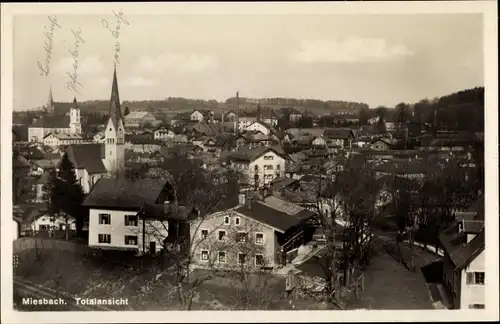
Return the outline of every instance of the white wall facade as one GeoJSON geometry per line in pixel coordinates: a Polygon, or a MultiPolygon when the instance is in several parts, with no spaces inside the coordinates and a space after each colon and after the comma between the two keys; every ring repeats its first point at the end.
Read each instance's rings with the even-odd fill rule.
{"type": "Polygon", "coordinates": [[[249,183],[255,185],[255,174],[259,174],[258,186],[263,186],[270,183],[273,180],[278,177],[284,177],[285,171],[285,159],[271,150],[249,163],[249,166],[247,171],[247,175],[249,178],[249,183]]]}
{"type": "MultiPolygon", "coordinates": [[[[476,304],[484,305],[486,297],[485,294],[485,284],[467,284],[467,273],[481,272],[485,273],[485,254],[483,250],[469,265],[469,266],[462,270],[461,279],[461,284],[460,309],[469,309],[471,305],[476,304]]],[[[485,282],[489,279],[485,278],[485,282]]]]}
{"type": "Polygon", "coordinates": [[[190,118],[192,121],[196,121],[200,122],[203,121],[203,114],[202,114],[198,111],[193,111],[195,112],[191,113],[190,118]]]}
{"type": "Polygon", "coordinates": [[[270,130],[264,125],[258,122],[254,122],[244,129],[247,131],[258,131],[264,134],[264,135],[268,135],[270,134],[270,130]]]}
{"type": "Polygon", "coordinates": [[[89,240],[88,242],[89,246],[94,247],[125,249],[138,250],[138,244],[132,245],[125,245],[125,235],[137,236],[137,242],[142,239],[139,232],[139,226],[125,226],[125,215],[137,215],[137,211],[121,211],[105,209],[93,209],[91,208],[89,212],[89,240]],[[110,224],[99,224],[99,214],[110,214],[110,224]],[[111,243],[99,243],[99,234],[109,234],[111,237],[111,243]]]}
{"type": "Polygon", "coordinates": [[[105,158],[103,162],[107,170],[111,172],[118,170],[122,170],[125,165],[125,160],[124,153],[125,149],[124,144],[125,132],[123,122],[121,119],[118,121],[118,125],[113,125],[113,124],[110,118],[106,126],[105,135],[105,158]]]}

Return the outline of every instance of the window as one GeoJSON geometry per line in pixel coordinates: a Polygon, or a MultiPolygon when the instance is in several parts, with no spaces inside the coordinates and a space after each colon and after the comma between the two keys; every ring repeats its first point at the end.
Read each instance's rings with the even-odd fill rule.
{"type": "Polygon", "coordinates": [[[485,309],[485,305],[483,304],[470,304],[469,307],[469,309],[485,309]]]}
{"type": "Polygon", "coordinates": [[[485,277],[485,273],[483,272],[476,272],[474,273],[475,279],[474,277],[475,284],[484,285],[485,277]]]}
{"type": "Polygon", "coordinates": [[[256,164],[254,168],[255,172],[258,172],[259,170],[258,164],[257,166],[256,164]]]}
{"type": "Polygon", "coordinates": [[[135,215],[125,215],[125,226],[137,226],[138,224],[137,216],[135,215]]]}
{"type": "Polygon", "coordinates": [[[236,217],[235,220],[235,225],[238,225],[236,226],[240,225],[240,217],[236,217]]]}
{"type": "Polygon", "coordinates": [[[245,261],[246,257],[246,254],[242,253],[238,253],[238,264],[244,264],[246,260],[245,261]]]}
{"type": "Polygon", "coordinates": [[[280,170],[280,166],[278,163],[276,166],[276,170],[280,171],[278,170],[280,170]]]}
{"type": "Polygon", "coordinates": [[[466,275],[466,280],[467,284],[478,285],[484,285],[485,277],[485,273],[483,272],[468,272],[466,275]]]}
{"type": "Polygon", "coordinates": [[[110,214],[99,214],[99,224],[109,225],[110,223],[110,214]]]}
{"type": "Polygon", "coordinates": [[[110,244],[111,242],[111,235],[109,234],[98,234],[98,242],[101,243],[105,243],[110,244]]]}
{"type": "Polygon", "coordinates": [[[256,233],[255,236],[255,243],[261,245],[265,244],[264,243],[264,234],[262,233],[256,233]]]}
{"type": "Polygon", "coordinates": [[[137,245],[137,236],[126,235],[125,238],[125,245],[137,245]]]}
{"type": "Polygon", "coordinates": [[[201,260],[204,261],[208,261],[209,257],[209,251],[207,250],[201,250],[201,260]]]}
{"type": "Polygon", "coordinates": [[[264,265],[264,258],[262,254],[256,254],[255,257],[255,264],[256,266],[260,266],[264,265]]]}
{"type": "Polygon", "coordinates": [[[272,160],[275,158],[272,156],[264,156],[264,160],[272,160]]]}
{"type": "Polygon", "coordinates": [[[237,238],[237,242],[238,242],[242,243],[247,241],[247,232],[238,232],[237,238]]]}
{"type": "Polygon", "coordinates": [[[201,230],[201,237],[202,239],[206,239],[208,236],[208,230],[204,229],[205,230],[201,230]]]}
{"type": "Polygon", "coordinates": [[[218,253],[218,261],[221,263],[226,263],[226,252],[221,252],[223,251],[219,252],[218,253]]]}
{"type": "Polygon", "coordinates": [[[274,169],[273,165],[265,165],[265,169],[268,170],[273,170],[274,169]]]}
{"type": "Polygon", "coordinates": [[[224,241],[226,235],[226,231],[222,230],[219,230],[218,233],[218,240],[220,241],[224,241]]]}
{"type": "Polygon", "coordinates": [[[224,223],[225,225],[229,225],[230,223],[230,221],[229,216],[225,216],[224,219],[224,223]]]}

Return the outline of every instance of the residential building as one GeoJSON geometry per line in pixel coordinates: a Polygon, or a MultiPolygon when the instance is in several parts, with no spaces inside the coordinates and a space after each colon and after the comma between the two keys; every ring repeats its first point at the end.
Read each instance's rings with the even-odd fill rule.
{"type": "Polygon", "coordinates": [[[156,123],[157,121],[155,117],[151,112],[143,111],[132,111],[127,115],[123,117],[123,120],[125,124],[125,127],[129,128],[130,127],[137,127],[135,128],[141,127],[148,124],[152,125],[156,123]]]}
{"type": "Polygon", "coordinates": [[[383,139],[377,139],[370,144],[370,149],[374,151],[388,151],[391,147],[392,145],[387,141],[383,139]]]}
{"type": "Polygon", "coordinates": [[[162,141],[152,139],[150,135],[144,134],[146,135],[125,135],[125,144],[124,146],[125,150],[131,150],[134,152],[143,153],[148,152],[146,153],[151,153],[160,149],[163,143],[162,141]]]}
{"type": "Polygon", "coordinates": [[[239,117],[238,122],[238,127],[239,131],[243,131],[244,130],[252,124],[256,122],[258,118],[254,117],[239,117]]]}
{"type": "Polygon", "coordinates": [[[92,137],[92,141],[95,143],[104,143],[105,141],[105,136],[103,132],[99,132],[97,133],[92,137]]]}
{"type": "Polygon", "coordinates": [[[224,121],[228,122],[232,122],[236,121],[237,116],[235,112],[232,110],[229,111],[225,114],[224,121]]]}
{"type": "Polygon", "coordinates": [[[291,261],[289,256],[298,248],[308,242],[312,236],[309,224],[315,213],[273,196],[258,199],[247,196],[241,195],[239,206],[193,220],[191,224],[191,236],[193,259],[197,265],[218,268],[239,268],[243,265],[246,269],[273,268],[291,261]]]}
{"type": "MultiPolygon", "coordinates": [[[[46,214],[44,214],[37,216],[30,225],[30,228],[36,232],[43,231],[53,231],[58,230],[62,231],[66,230],[66,219],[62,216],[56,217],[52,217],[46,214]]],[[[75,219],[70,217],[68,220],[69,231],[76,231],[76,226],[75,219]]]]}
{"type": "Polygon", "coordinates": [[[267,135],[271,134],[271,128],[262,122],[258,121],[257,121],[255,122],[254,122],[245,128],[244,131],[253,132],[259,132],[263,134],[263,135],[267,135]]]}
{"type": "Polygon", "coordinates": [[[323,136],[325,139],[329,148],[338,148],[342,149],[347,148],[352,148],[352,142],[355,138],[353,130],[348,128],[329,128],[324,130],[323,136]]]}
{"type": "Polygon", "coordinates": [[[197,110],[194,110],[190,115],[190,120],[193,121],[201,122],[205,120],[206,119],[205,116],[207,115],[206,112],[197,110]]]}
{"type": "Polygon", "coordinates": [[[485,249],[485,235],[484,220],[485,216],[484,201],[484,197],[482,197],[466,211],[456,213],[456,221],[440,236],[439,240],[444,248],[443,267],[443,282],[445,287],[451,298],[453,309],[484,309],[486,297],[485,285],[486,281],[485,275],[486,271],[484,247],[485,249]]]}
{"type": "Polygon", "coordinates": [[[262,134],[261,132],[245,132],[239,136],[236,140],[236,143],[237,147],[246,147],[250,149],[252,149],[259,146],[269,146],[271,145],[273,140],[271,136],[262,134]]]}
{"type": "Polygon", "coordinates": [[[81,135],[82,131],[81,128],[80,111],[75,97],[73,101],[73,106],[69,108],[69,112],[56,114],[54,112],[54,104],[52,100],[52,92],[50,92],[49,99],[49,104],[52,109],[52,114],[43,117],[35,121],[28,129],[28,135],[29,141],[34,142],[43,143],[43,139],[50,133],[75,134],[81,135]]]}
{"type": "Polygon", "coordinates": [[[154,133],[154,140],[159,140],[164,141],[172,139],[175,135],[175,133],[169,128],[165,126],[161,126],[155,130],[154,133]]]}
{"type": "Polygon", "coordinates": [[[43,142],[44,145],[51,148],[52,150],[57,151],[61,146],[65,146],[67,145],[83,143],[83,137],[78,134],[55,133],[50,133],[44,137],[43,142]]]}
{"type": "Polygon", "coordinates": [[[255,187],[260,187],[268,185],[276,178],[280,177],[284,177],[285,171],[285,165],[286,157],[281,148],[272,146],[270,147],[258,147],[250,150],[246,149],[235,152],[231,152],[227,158],[230,162],[232,166],[243,173],[245,177],[246,183],[255,187]]]}
{"type": "Polygon", "coordinates": [[[146,253],[157,253],[164,247],[169,234],[169,219],[185,218],[178,214],[176,209],[176,214],[165,212],[173,208],[168,202],[171,201],[170,190],[167,180],[155,179],[138,179],[133,181],[122,178],[116,179],[101,179],[97,182],[84,201],[83,206],[89,208],[89,246],[97,248],[135,251],[139,254],[146,253]]]}
{"type": "Polygon", "coordinates": [[[327,145],[327,143],[323,136],[319,136],[315,138],[314,138],[311,144],[314,148],[325,148],[327,145]]]}

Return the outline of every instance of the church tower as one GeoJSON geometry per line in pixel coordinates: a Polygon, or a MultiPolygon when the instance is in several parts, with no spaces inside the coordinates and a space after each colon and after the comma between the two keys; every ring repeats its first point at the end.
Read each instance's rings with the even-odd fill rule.
{"type": "Polygon", "coordinates": [[[105,157],[103,162],[108,172],[114,172],[123,170],[125,165],[124,150],[124,137],[125,132],[124,127],[124,123],[122,117],[120,103],[117,80],[116,67],[115,64],[114,70],[110,102],[109,115],[109,119],[106,126],[105,135],[105,157]]]}
{"type": "Polygon", "coordinates": [[[49,93],[48,101],[45,108],[47,112],[52,113],[50,114],[54,113],[54,103],[53,98],[51,85],[50,84],[49,93]]]}
{"type": "Polygon", "coordinates": [[[76,97],[74,97],[73,103],[73,107],[70,108],[70,126],[69,124],[71,134],[76,134],[80,135],[82,133],[80,117],[80,110],[78,107],[76,97]]]}

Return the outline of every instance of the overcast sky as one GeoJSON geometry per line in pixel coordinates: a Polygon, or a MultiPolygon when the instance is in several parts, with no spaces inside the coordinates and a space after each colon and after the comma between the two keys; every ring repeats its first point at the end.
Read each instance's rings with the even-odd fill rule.
{"type": "MultiPolygon", "coordinates": [[[[422,98],[439,96],[467,88],[484,85],[483,66],[483,32],[481,15],[395,15],[391,16],[345,15],[300,16],[258,15],[218,15],[136,16],[124,12],[123,17],[130,24],[120,23],[120,51],[117,72],[121,100],[149,100],[178,97],[224,100],[239,91],[242,97],[288,97],[365,102],[372,107],[380,105],[393,106],[399,102],[414,102],[422,98]]],[[[106,19],[110,29],[114,29],[117,19],[113,16],[65,16],[58,16],[58,26],[54,29],[49,76],[41,75],[37,62],[46,65],[45,32],[49,32],[51,24],[47,16],[17,16],[14,21],[14,109],[25,109],[43,105],[47,100],[50,83],[55,101],[86,100],[109,99],[113,70],[115,38],[103,25],[102,19],[106,19]],[[73,58],[69,51],[74,49],[76,38],[71,31],[81,30],[78,56],[77,81],[84,87],[76,86],[80,93],[67,89],[68,73],[73,73],[73,58]]]]}

